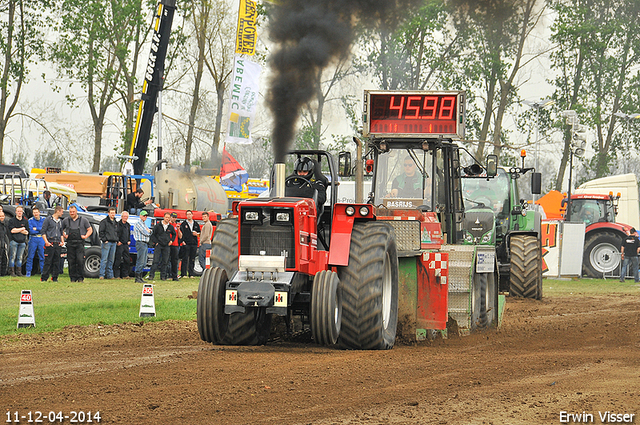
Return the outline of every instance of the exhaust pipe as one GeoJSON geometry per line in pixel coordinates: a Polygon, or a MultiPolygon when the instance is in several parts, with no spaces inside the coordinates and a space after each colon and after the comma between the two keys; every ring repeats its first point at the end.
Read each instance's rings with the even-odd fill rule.
{"type": "Polygon", "coordinates": [[[277,198],[283,198],[285,195],[285,181],[286,177],[285,170],[285,163],[276,163],[274,167],[274,196],[277,198]]]}

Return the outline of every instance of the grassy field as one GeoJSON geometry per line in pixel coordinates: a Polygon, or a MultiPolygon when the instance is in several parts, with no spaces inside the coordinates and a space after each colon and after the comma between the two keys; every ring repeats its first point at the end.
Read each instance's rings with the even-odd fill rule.
{"type": "Polygon", "coordinates": [[[632,279],[626,279],[625,282],[619,282],[617,278],[602,280],[604,279],[557,279],[545,278],[543,281],[543,297],[579,295],[599,295],[612,293],[640,295],[640,284],[635,283],[632,279]]]}
{"type": "Polygon", "coordinates": [[[0,277],[0,335],[28,332],[48,332],[61,329],[68,325],[80,325],[107,324],[130,322],[172,320],[196,320],[196,299],[187,299],[198,287],[199,279],[182,279],[178,282],[168,281],[158,281],[154,284],[156,317],[141,319],[139,315],[142,288],[142,284],[134,283],[134,279],[122,280],[109,280],[85,279],[84,283],[71,282],[66,274],[60,277],[59,282],[40,282],[39,277],[0,277]],[[16,330],[21,290],[32,290],[36,327],[16,330]]]}
{"type": "MultiPolygon", "coordinates": [[[[140,319],[139,313],[142,285],[134,283],[133,279],[125,280],[109,280],[85,279],[84,283],[71,283],[67,275],[62,275],[58,283],[40,282],[39,276],[27,278],[0,277],[0,335],[23,333],[48,332],[61,329],[68,325],[80,325],[111,324],[129,322],[171,320],[196,320],[196,300],[187,298],[198,288],[199,279],[185,279],[178,282],[168,281],[159,281],[154,285],[155,293],[156,317],[140,319]],[[16,329],[21,291],[27,289],[32,291],[34,305],[36,328],[16,329]]],[[[612,293],[640,295],[640,285],[628,279],[622,284],[616,279],[601,280],[595,279],[544,279],[543,284],[543,297],[594,295],[612,293]]]]}

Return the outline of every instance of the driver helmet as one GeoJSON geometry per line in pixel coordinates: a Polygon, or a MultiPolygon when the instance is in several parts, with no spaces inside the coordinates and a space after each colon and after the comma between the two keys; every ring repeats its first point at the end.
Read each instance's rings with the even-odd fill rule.
{"type": "Polygon", "coordinates": [[[294,167],[294,171],[298,172],[302,172],[306,175],[307,175],[312,171],[314,167],[314,163],[313,162],[310,158],[306,157],[301,157],[303,158],[298,158],[295,162],[294,167]]]}
{"type": "Polygon", "coordinates": [[[585,205],[583,209],[584,215],[589,216],[590,219],[596,215],[595,207],[592,205],[588,204],[586,205],[585,205]]]}

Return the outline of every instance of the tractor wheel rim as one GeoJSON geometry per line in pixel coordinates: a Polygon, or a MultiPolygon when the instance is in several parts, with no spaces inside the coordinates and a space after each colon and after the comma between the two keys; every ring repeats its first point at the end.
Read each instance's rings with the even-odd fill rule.
{"type": "Polygon", "coordinates": [[[590,261],[594,269],[599,272],[610,272],[618,268],[620,261],[620,257],[618,249],[613,245],[609,243],[600,243],[590,252],[590,261]]]}
{"type": "Polygon", "coordinates": [[[388,253],[385,253],[385,257],[383,273],[382,290],[382,310],[383,326],[385,330],[389,323],[391,312],[392,286],[391,263],[390,258],[388,253]]]}

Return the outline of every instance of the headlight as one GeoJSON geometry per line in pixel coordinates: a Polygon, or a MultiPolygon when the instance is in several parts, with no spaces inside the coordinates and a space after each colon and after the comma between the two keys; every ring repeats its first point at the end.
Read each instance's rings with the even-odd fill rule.
{"type": "Polygon", "coordinates": [[[246,221],[257,221],[259,218],[259,212],[255,211],[246,211],[244,216],[246,221]]]}
{"type": "Polygon", "coordinates": [[[365,206],[364,206],[360,208],[359,212],[361,216],[367,216],[369,213],[369,208],[365,206]]]}
{"type": "Polygon", "coordinates": [[[290,221],[290,214],[287,212],[277,212],[276,215],[276,221],[281,222],[286,222],[290,221]]]}
{"type": "Polygon", "coordinates": [[[482,236],[482,243],[487,243],[491,242],[492,238],[492,236],[493,232],[488,232],[482,236]]]}
{"type": "Polygon", "coordinates": [[[469,243],[473,243],[473,236],[469,233],[467,232],[464,237],[465,241],[469,243]]]}
{"type": "Polygon", "coordinates": [[[345,211],[348,216],[353,216],[355,213],[355,208],[353,206],[350,206],[346,207],[345,211]]]}

